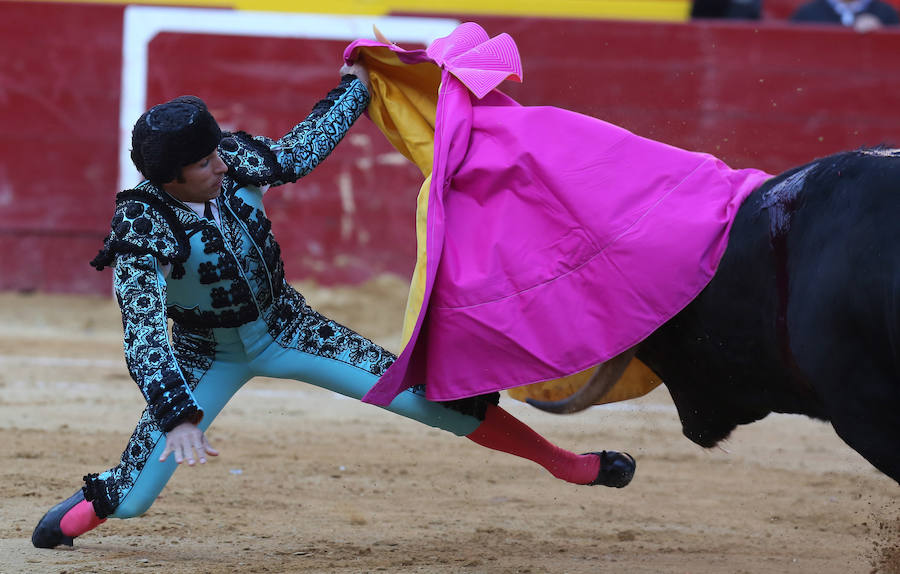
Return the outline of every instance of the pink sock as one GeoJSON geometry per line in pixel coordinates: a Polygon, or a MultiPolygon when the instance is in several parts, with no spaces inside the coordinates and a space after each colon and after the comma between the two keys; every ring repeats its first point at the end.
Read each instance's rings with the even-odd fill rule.
{"type": "Polygon", "coordinates": [[[63,517],[60,522],[60,530],[67,536],[76,537],[91,530],[107,520],[98,518],[94,512],[92,504],[87,501],[81,501],[69,510],[63,517]]]}
{"type": "Polygon", "coordinates": [[[590,454],[578,455],[558,447],[548,441],[529,427],[498,406],[489,405],[484,421],[478,428],[466,437],[482,446],[531,460],[544,467],[554,476],[565,481],[578,484],[588,484],[597,478],[600,468],[600,460],[598,456],[590,454]]]}

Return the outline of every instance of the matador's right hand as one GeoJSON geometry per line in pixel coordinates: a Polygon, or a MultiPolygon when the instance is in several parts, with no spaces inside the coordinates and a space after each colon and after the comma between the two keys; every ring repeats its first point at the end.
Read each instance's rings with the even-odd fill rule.
{"type": "Polygon", "coordinates": [[[206,455],[218,456],[218,451],[211,447],[203,432],[197,425],[190,422],[182,422],[166,434],[166,446],[159,460],[163,462],[173,453],[177,464],[187,461],[188,466],[194,466],[197,459],[201,465],[206,462],[206,455]]]}

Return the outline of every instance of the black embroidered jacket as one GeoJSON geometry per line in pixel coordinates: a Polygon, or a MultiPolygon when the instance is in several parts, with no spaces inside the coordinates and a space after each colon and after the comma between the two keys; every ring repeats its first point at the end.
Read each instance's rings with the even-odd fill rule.
{"type": "Polygon", "coordinates": [[[115,265],[115,288],[123,318],[125,355],[130,373],[140,388],[157,423],[165,433],[184,420],[197,420],[203,414],[192,393],[195,382],[177,358],[180,333],[223,327],[235,327],[262,317],[273,336],[285,327],[287,311],[303,298],[286,283],[279,248],[262,204],[263,187],[292,182],[307,174],[333,150],[368,104],[369,96],[363,84],[353,76],[345,76],[338,87],[315,106],[310,116],[277,141],[240,132],[225,135],[217,150],[229,168],[218,203],[222,228],[196,215],[189,207],[148,182],[118,194],[110,233],[92,264],[98,269],[115,265]],[[168,336],[167,316],[173,320],[173,345],[168,336]]]}

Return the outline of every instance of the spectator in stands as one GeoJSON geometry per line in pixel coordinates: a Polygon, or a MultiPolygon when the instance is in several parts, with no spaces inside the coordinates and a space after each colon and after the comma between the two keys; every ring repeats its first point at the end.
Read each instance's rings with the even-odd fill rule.
{"type": "Polygon", "coordinates": [[[885,26],[893,26],[900,25],[900,18],[896,9],[885,2],[878,0],[815,0],[803,5],[791,16],[791,21],[798,22],[821,23],[832,23],[854,28],[857,32],[866,32],[885,26]]]}
{"type": "Polygon", "coordinates": [[[713,18],[734,19],[757,20],[761,18],[762,12],[762,0],[694,0],[692,4],[691,19],[706,19],[713,18]]]}
{"type": "MultiPolygon", "coordinates": [[[[126,363],[148,404],[118,464],[105,472],[86,475],[78,492],[50,509],[35,528],[31,542],[40,549],[69,544],[110,517],[131,518],[147,511],[180,463],[192,466],[218,454],[204,432],[232,396],[252,377],[265,376],[300,380],[360,399],[396,359],[388,350],[313,310],[285,280],[283,262],[262,203],[268,189],[303,177],[327,157],[369,104],[368,73],[358,64],[346,66],[339,86],[315,106],[311,114],[278,141],[241,132],[224,134],[200,97],[183,96],[151,108],[139,118],[132,132],[132,160],[147,180],[117,196],[111,231],[93,266],[114,268],[114,284],[123,319],[126,363]],[[173,322],[170,339],[166,320],[173,322]]],[[[386,409],[466,438],[477,444],[533,460],[561,480],[576,484],[624,487],[631,479],[636,465],[630,455],[610,451],[576,454],[555,446],[498,406],[499,392],[440,403],[427,400],[423,388],[413,388],[396,397],[386,409]]],[[[247,498],[252,512],[252,491],[247,498]]]]}

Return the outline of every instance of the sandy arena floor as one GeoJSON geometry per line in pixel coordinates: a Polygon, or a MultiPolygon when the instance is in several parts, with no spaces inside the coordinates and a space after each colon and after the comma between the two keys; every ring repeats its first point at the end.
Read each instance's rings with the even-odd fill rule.
{"type": "MultiPolygon", "coordinates": [[[[180,469],[146,516],[126,521],[112,520],[77,540],[75,549],[35,550],[30,543],[31,530],[46,509],[74,492],[82,475],[112,467],[126,443],[144,401],[123,365],[119,311],[109,298],[0,294],[0,574],[151,572],[204,574],[244,572],[563,573],[900,573],[900,488],[842,443],[828,425],[795,416],[776,416],[737,430],[723,450],[704,451],[681,435],[677,416],[665,388],[633,403],[599,407],[568,418],[545,414],[505,397],[502,404],[558,444],[579,452],[605,448],[627,450],[638,458],[638,474],[624,490],[573,486],[557,481],[537,466],[302,383],[260,379],[243,388],[213,426],[208,436],[222,454],[203,467],[180,469]]],[[[406,285],[396,278],[382,278],[354,290],[298,285],[315,307],[396,351],[406,285]]]]}

